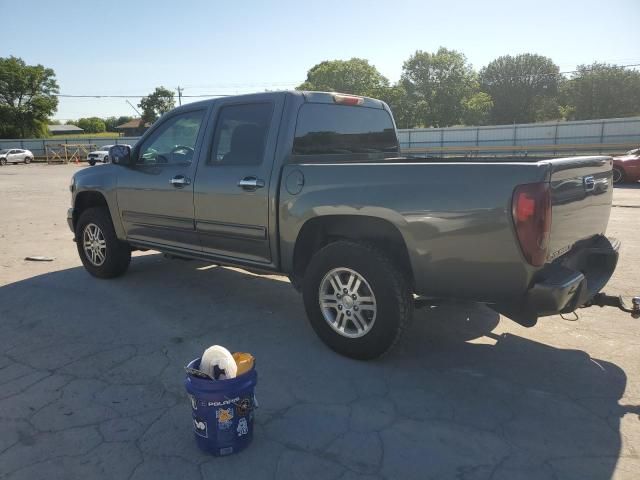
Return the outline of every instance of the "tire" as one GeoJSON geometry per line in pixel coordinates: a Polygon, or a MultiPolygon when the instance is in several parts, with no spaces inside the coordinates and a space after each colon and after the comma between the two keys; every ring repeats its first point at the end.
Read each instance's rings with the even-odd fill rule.
{"type": "Polygon", "coordinates": [[[382,251],[372,245],[350,241],[337,241],[321,249],[313,256],[303,279],[303,295],[306,312],[312,327],[324,343],[336,352],[355,359],[366,360],[378,357],[391,349],[398,341],[410,322],[413,312],[413,298],[408,281],[391,259],[382,251]],[[343,276],[340,287],[349,286],[351,275],[356,274],[352,285],[360,285],[358,290],[348,289],[349,295],[342,293],[342,301],[338,299],[334,288],[326,289],[327,285],[336,285],[327,279],[343,276]],[[329,303],[330,307],[323,309],[320,304],[320,290],[329,303]],[[365,302],[365,298],[373,298],[373,304],[365,302]],[[340,319],[338,308],[344,313],[340,319]],[[343,316],[351,311],[351,317],[343,316]],[[358,298],[353,301],[347,297],[358,298]],[[371,295],[366,294],[370,289],[371,295]]]}
{"type": "Polygon", "coordinates": [[[88,162],[90,166],[95,166],[96,163],[95,160],[89,160],[88,162]]]}
{"type": "Polygon", "coordinates": [[[618,167],[614,167],[613,170],[613,183],[616,184],[621,184],[625,182],[625,174],[624,170],[618,167]]]}
{"type": "Polygon", "coordinates": [[[115,278],[125,273],[130,263],[131,257],[131,250],[129,244],[118,239],[115,232],[108,210],[104,208],[90,208],[81,213],[77,223],[75,232],[77,249],[82,262],[85,268],[92,276],[100,278],[115,278]],[[97,244],[102,244],[104,248],[97,246],[102,252],[102,258],[98,254],[95,259],[91,257],[91,248],[85,250],[85,243],[93,238],[97,244]],[[96,227],[101,234],[96,235],[96,227]]]}
{"type": "Polygon", "coordinates": [[[7,162],[6,158],[1,158],[0,161],[0,166],[4,166],[8,163],[7,162]]]}
{"type": "Polygon", "coordinates": [[[103,163],[106,163],[104,164],[108,163],[108,158],[110,157],[106,156],[103,158],[103,163]]]}
{"type": "Polygon", "coordinates": [[[25,157],[24,163],[27,164],[31,163],[32,159],[33,158],[27,157],[25,157]]]}

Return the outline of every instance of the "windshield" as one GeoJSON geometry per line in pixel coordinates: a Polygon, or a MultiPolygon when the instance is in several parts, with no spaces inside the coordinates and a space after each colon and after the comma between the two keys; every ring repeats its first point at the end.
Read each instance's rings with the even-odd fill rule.
{"type": "Polygon", "coordinates": [[[107,151],[114,145],[107,145],[103,146],[102,146],[97,150],[103,151],[107,151]]]}
{"type": "Polygon", "coordinates": [[[1,151],[0,149],[0,154],[5,154],[9,152],[9,149],[2,149],[1,151]]]}
{"type": "Polygon", "coordinates": [[[627,155],[631,155],[640,154],[640,148],[638,149],[634,149],[627,152],[626,153],[627,155]]]}

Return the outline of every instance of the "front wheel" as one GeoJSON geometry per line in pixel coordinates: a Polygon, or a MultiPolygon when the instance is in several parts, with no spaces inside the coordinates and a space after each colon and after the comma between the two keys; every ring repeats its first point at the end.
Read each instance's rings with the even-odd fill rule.
{"type": "Polygon", "coordinates": [[[29,164],[32,160],[32,158],[28,157],[26,157],[24,161],[25,164],[29,164]]]}
{"type": "Polygon", "coordinates": [[[378,357],[393,347],[409,324],[413,311],[413,299],[407,280],[396,265],[385,253],[374,246],[350,241],[338,241],[328,245],[314,255],[305,274],[303,284],[303,294],[306,312],[314,331],[333,350],[348,357],[365,360],[378,357]]]}
{"type": "Polygon", "coordinates": [[[78,220],[75,233],[78,252],[85,269],[92,275],[99,278],[113,278],[124,274],[128,268],[131,257],[131,250],[128,244],[119,240],[116,235],[108,210],[104,208],[89,208],[83,212],[78,220]]]}
{"type": "Polygon", "coordinates": [[[90,166],[94,166],[96,164],[95,160],[89,160],[88,162],[90,166]]]}
{"type": "Polygon", "coordinates": [[[613,183],[616,184],[620,184],[624,183],[625,177],[624,171],[620,168],[618,167],[614,167],[612,172],[613,178],[613,183]]]}
{"type": "Polygon", "coordinates": [[[0,158],[0,166],[4,166],[8,163],[7,162],[6,158],[0,158]]]}

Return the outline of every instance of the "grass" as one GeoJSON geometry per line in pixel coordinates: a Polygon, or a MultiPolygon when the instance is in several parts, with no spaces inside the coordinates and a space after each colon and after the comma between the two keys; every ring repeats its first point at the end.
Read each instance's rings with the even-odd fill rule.
{"type": "Polygon", "coordinates": [[[56,135],[51,135],[43,140],[72,139],[92,139],[105,138],[114,139],[119,137],[119,134],[116,132],[104,132],[100,133],[88,133],[78,134],[56,135]]]}

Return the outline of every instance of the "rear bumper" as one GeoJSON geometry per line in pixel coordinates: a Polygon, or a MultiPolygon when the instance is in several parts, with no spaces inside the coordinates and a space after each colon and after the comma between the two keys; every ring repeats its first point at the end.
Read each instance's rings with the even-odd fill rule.
{"type": "Polygon", "coordinates": [[[597,237],[577,243],[572,250],[552,263],[547,265],[536,274],[530,287],[519,305],[512,305],[496,308],[502,313],[517,322],[529,327],[535,324],[538,317],[571,312],[589,302],[607,283],[615,270],[618,259],[619,241],[602,236],[597,237]]]}

